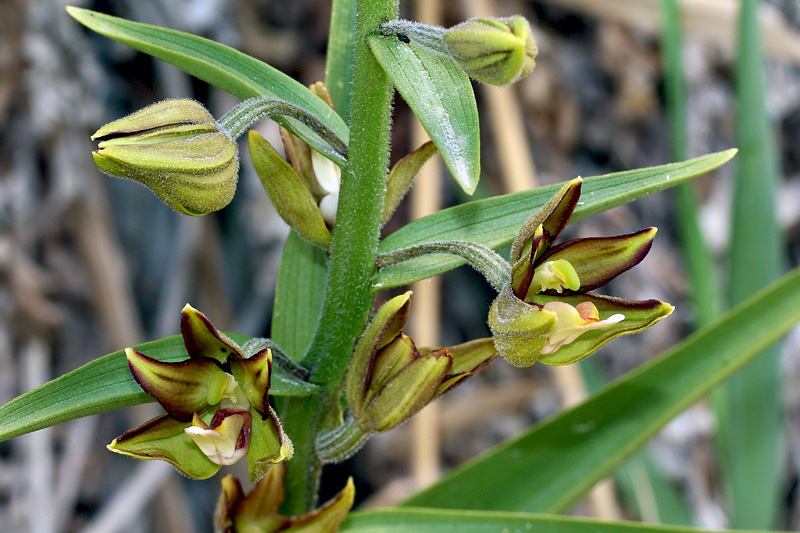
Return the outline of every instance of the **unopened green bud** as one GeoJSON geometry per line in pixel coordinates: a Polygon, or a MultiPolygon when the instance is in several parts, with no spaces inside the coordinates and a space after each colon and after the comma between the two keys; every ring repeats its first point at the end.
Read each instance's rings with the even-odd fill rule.
{"type": "Polygon", "coordinates": [[[515,16],[506,18],[474,18],[452,27],[444,33],[444,42],[449,52],[455,59],[459,65],[470,77],[491,85],[505,85],[526,77],[534,68],[537,49],[529,24],[523,17],[515,16]]]}
{"type": "Polygon", "coordinates": [[[236,144],[204,107],[197,102],[185,99],[173,99],[157,103],[102,127],[92,136],[92,140],[99,140],[98,150],[92,154],[99,169],[113,176],[137,181],[148,187],[163,201],[180,213],[197,216],[219,210],[229,204],[236,190],[239,163],[236,144]]]}

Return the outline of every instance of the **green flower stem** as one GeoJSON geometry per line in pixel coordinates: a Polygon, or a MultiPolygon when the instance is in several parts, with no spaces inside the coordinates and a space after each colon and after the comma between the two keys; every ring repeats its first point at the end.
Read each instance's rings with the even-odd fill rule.
{"type": "Polygon", "coordinates": [[[377,258],[377,264],[380,269],[429,254],[448,254],[458,256],[468,261],[470,265],[480,272],[493,287],[498,292],[502,291],[503,287],[511,283],[511,265],[500,255],[487,247],[467,241],[440,241],[415,246],[380,255],[377,258]]]}
{"type": "Polygon", "coordinates": [[[321,432],[318,436],[317,440],[318,454],[320,460],[325,464],[342,462],[355,454],[367,441],[372,434],[363,430],[355,421],[353,417],[347,417],[343,424],[330,431],[321,432]]]}
{"type": "Polygon", "coordinates": [[[316,448],[316,435],[324,414],[334,407],[356,340],[362,331],[372,307],[371,280],[376,259],[386,173],[388,164],[392,85],[369,49],[366,36],[383,22],[397,17],[398,0],[365,0],[356,2],[355,43],[350,125],[351,135],[347,163],[343,169],[336,224],[332,240],[328,283],[321,317],[311,346],[302,363],[312,370],[311,380],[324,388],[325,394],[321,401],[311,398],[292,403],[283,419],[296,444],[294,459],[288,462],[285,482],[287,490],[284,510],[290,514],[297,515],[310,509],[316,501],[316,489],[321,470],[316,448]]]}
{"type": "Polygon", "coordinates": [[[301,380],[305,380],[309,377],[309,373],[308,369],[290,359],[279,345],[269,338],[253,338],[242,346],[249,358],[264,349],[269,348],[272,354],[273,363],[280,367],[289,374],[301,380]]]}
{"type": "Polygon", "coordinates": [[[248,99],[238,104],[218,121],[220,125],[232,139],[237,139],[255,123],[265,118],[278,115],[291,117],[301,122],[312,129],[329,143],[335,152],[331,154],[339,161],[346,155],[347,147],[344,141],[313,115],[298,107],[279,98],[267,97],[257,97],[248,99]]]}
{"type": "Polygon", "coordinates": [[[381,35],[395,35],[402,36],[415,41],[438,53],[449,56],[451,55],[444,42],[444,38],[445,28],[441,27],[408,20],[395,20],[384,23],[380,28],[381,35]]]}

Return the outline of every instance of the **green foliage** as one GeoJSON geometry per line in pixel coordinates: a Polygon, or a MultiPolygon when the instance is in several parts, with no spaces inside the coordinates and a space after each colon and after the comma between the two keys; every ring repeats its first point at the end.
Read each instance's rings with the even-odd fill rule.
{"type": "Polygon", "coordinates": [[[532,532],[539,533],[693,533],[701,530],[689,528],[675,528],[643,525],[630,523],[601,521],[531,514],[499,512],[438,510],[405,508],[406,509],[386,509],[356,512],[349,516],[340,529],[341,533],[398,533],[412,531],[423,531],[433,533],[486,533],[504,531],[532,532]]]}
{"type": "MultiPolygon", "coordinates": [[[[229,47],[201,37],[165,28],[134,22],[76,7],[67,7],[68,13],[81,23],[97,32],[171,64],[244,100],[252,97],[269,96],[281,99],[298,107],[312,115],[346,143],[349,137],[347,126],[333,110],[303,85],[265,63],[229,47]]],[[[307,126],[292,118],[277,118],[279,122],[311,145],[319,148],[322,153],[327,153],[326,147],[328,143],[307,126]]]]}
{"type": "Polygon", "coordinates": [[[480,175],[480,138],[477,106],[469,77],[449,58],[423,47],[414,41],[404,42],[396,36],[376,36],[369,36],[370,47],[399,92],[410,106],[436,146],[455,179],[467,194],[472,194],[477,186],[480,175]]]}
{"type": "MultiPolygon", "coordinates": [[[[730,305],[735,305],[777,278],[783,270],[781,234],[776,219],[776,199],[779,173],[766,101],[764,61],[757,0],[742,0],[741,5],[736,73],[736,139],[742,149],[734,178],[727,295],[730,305]]],[[[755,361],[733,377],[713,399],[719,424],[718,441],[724,467],[723,471],[730,507],[732,527],[740,528],[770,528],[774,526],[779,505],[779,490],[784,480],[783,427],[781,403],[780,349],[777,345],[769,348],[755,361]]]]}
{"type": "MultiPolygon", "coordinates": [[[[559,189],[559,185],[466,203],[417,220],[380,241],[380,229],[427,158],[437,150],[464,191],[471,194],[479,183],[480,159],[478,112],[465,66],[492,79],[515,80],[502,63],[514,58],[517,72],[531,70],[536,50],[526,21],[506,18],[503,36],[489,36],[481,27],[501,22],[482,21],[467,49],[461,41],[460,62],[441,49],[378,28],[397,17],[398,0],[335,0],[326,81],[341,117],[314,93],[267,64],[207,39],[75,8],[67,11],[85,26],[178,67],[241,98],[276,97],[298,113],[276,119],[312,147],[336,161],[343,169],[335,229],[331,234],[320,217],[309,231],[306,217],[318,207],[294,171],[263,139],[253,136],[254,160],[280,213],[325,250],[311,245],[292,230],[285,246],[275,296],[271,338],[295,364],[276,356],[269,391],[295,449],[281,482],[287,494],[280,513],[297,517],[315,508],[327,437],[346,433],[356,414],[369,421],[367,430],[384,430],[407,418],[430,399],[473,375],[496,357],[491,339],[484,339],[445,350],[419,349],[401,333],[409,306],[385,321],[380,312],[366,330],[377,290],[396,287],[445,272],[465,262],[453,253],[493,266],[495,289],[512,286],[510,266],[493,251],[510,245],[523,223],[559,189]],[[387,178],[393,86],[404,96],[437,147],[426,145],[399,164],[387,178]],[[358,366],[348,381],[349,419],[342,416],[341,392],[355,346],[358,366]],[[438,367],[416,373],[406,371],[419,360],[438,367]],[[342,141],[333,153],[322,130],[342,141]],[[427,389],[423,399],[415,389],[427,389]]],[[[633,454],[668,421],[751,360],[800,320],[800,270],[796,270],[656,359],[614,382],[581,404],[530,429],[461,468],[393,510],[354,513],[341,530],[363,532],[423,530],[477,532],[517,529],[559,533],[672,533],[678,529],[514,513],[519,512],[562,512],[633,454]]],[[[778,245],[772,212],[775,181],[763,107],[741,104],[739,133],[748,155],[741,164],[737,190],[731,294],[735,302],[778,275],[778,245]],[[766,167],[763,180],[750,179],[766,167]]],[[[123,351],[101,357],[0,407],[0,441],[86,415],[152,401],[133,378],[123,351]]],[[[609,239],[580,243],[552,257],[567,264],[575,278],[554,290],[539,278],[536,301],[524,300],[527,289],[514,297],[529,313],[541,313],[544,304],[580,306],[594,300],[604,316],[616,311],[604,300],[582,294],[625,269],[649,244],[655,231],[651,229],[630,250],[609,239]]],[[[686,161],[585,179],[571,223],[679,184],[716,168],[733,158],[734,149],[686,161]]],[[[742,506],[735,523],[765,527],[774,516],[777,479],[775,441],[780,435],[771,416],[753,439],[762,454],[736,455],[733,444],[749,439],[726,428],[734,500],[742,506]],[[765,503],[748,504],[743,480],[751,479],[765,503]]],[[[292,454],[264,393],[270,372],[265,350],[262,360],[238,358],[229,367],[253,409],[273,416],[257,417],[247,450],[252,478],[263,476],[270,462],[292,454]]],[[[759,37],[753,22],[743,24],[739,76],[743,102],[763,99],[759,37]]],[[[745,377],[747,393],[735,393],[728,415],[755,420],[751,384],[763,378],[777,392],[774,355],[745,377]]],[[[136,347],[158,361],[177,362],[187,357],[183,338],[175,336],[136,347]]],[[[536,277],[537,257],[529,241],[539,229],[555,240],[557,232],[537,221],[515,248],[515,256],[536,277]]],[[[156,427],[168,439],[172,463],[179,464],[183,448],[196,455],[182,423],[156,427]]],[[[598,347],[598,337],[571,341],[576,354],[550,343],[550,364],[566,363],[598,347]]],[[[148,438],[128,441],[134,455],[154,458],[148,438]]],[[[182,397],[197,433],[209,429],[192,403],[182,397]]],[[[234,114],[237,132],[245,130],[258,113],[234,114]]],[[[212,398],[202,386],[204,404],[222,405],[222,389],[212,398]]],[[[161,377],[171,391],[183,366],[161,377]]],[[[629,312],[637,329],[653,317],[629,312]]],[[[683,97],[679,87],[669,87],[675,103],[683,97]]],[[[443,29],[427,26],[433,43],[443,29]]],[[[514,324],[516,312],[503,317],[503,323],[514,324]]],[[[678,64],[673,43],[670,68],[678,64]]],[[[213,373],[228,376],[211,362],[213,373]]],[[[206,468],[195,477],[214,474],[206,468]]]]}
{"type": "MultiPolygon", "coordinates": [[[[384,254],[430,242],[466,240],[494,249],[500,249],[510,244],[525,221],[561,187],[556,184],[527,191],[475,201],[446,209],[407,224],[381,241],[378,252],[384,254]]],[[[735,149],[707,155],[683,162],[587,178],[583,182],[581,200],[570,219],[571,223],[676,185],[723,165],[737,153],[735,149]]],[[[373,281],[375,290],[399,286],[442,273],[464,264],[464,259],[430,255],[382,269],[373,281]]]]}

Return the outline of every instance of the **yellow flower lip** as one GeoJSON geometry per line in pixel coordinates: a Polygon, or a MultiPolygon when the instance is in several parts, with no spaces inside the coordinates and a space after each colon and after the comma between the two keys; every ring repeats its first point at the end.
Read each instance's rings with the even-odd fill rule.
{"type": "Polygon", "coordinates": [[[556,321],[540,354],[551,354],[560,348],[573,342],[584,333],[594,330],[607,328],[624,320],[625,316],[620,313],[614,314],[605,319],[600,320],[598,311],[595,305],[589,301],[582,302],[574,307],[566,302],[553,301],[545,304],[543,310],[556,314],[556,321]]]}

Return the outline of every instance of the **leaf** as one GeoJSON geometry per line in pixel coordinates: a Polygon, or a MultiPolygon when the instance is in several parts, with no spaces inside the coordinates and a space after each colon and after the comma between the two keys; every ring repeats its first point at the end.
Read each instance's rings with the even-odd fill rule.
{"type": "MultiPolygon", "coordinates": [[[[783,244],[776,216],[777,206],[776,198],[780,174],[777,164],[779,158],[773,143],[773,130],[766,104],[765,67],[758,13],[759,1],[743,0],[741,4],[736,72],[736,140],[742,148],[733,182],[732,218],[727,294],[731,305],[735,305],[779,277],[783,269],[783,244]]],[[[718,421],[717,441],[722,457],[722,473],[733,527],[767,529],[773,527],[782,504],[780,500],[785,473],[784,434],[785,429],[782,411],[780,346],[770,346],[756,364],[748,365],[712,397],[718,421]]]]}
{"type": "Polygon", "coordinates": [[[493,449],[451,473],[438,483],[410,498],[403,505],[441,508],[544,512],[562,512],[575,502],[598,481],[609,474],[624,460],[629,457],[669,421],[791,329],[800,319],[800,267],[765,290],[660,356],[617,380],[578,406],[534,426],[519,436],[493,449]]]}
{"type": "MultiPolygon", "coordinates": [[[[12,400],[0,408],[0,441],[70,420],[121,408],[156,401],[145,393],[135,381],[129,369],[124,349],[101,357],[12,400]]],[[[178,361],[188,358],[182,336],[174,336],[138,345],[136,349],[160,361],[178,361]]],[[[270,395],[285,396],[305,396],[314,391],[316,387],[296,380],[274,364],[271,386],[269,391],[270,395]]],[[[228,335],[238,342],[249,338],[239,335],[228,335]]]]}
{"type": "Polygon", "coordinates": [[[295,363],[301,361],[314,335],[314,330],[322,308],[322,299],[325,291],[327,276],[327,268],[325,252],[303,240],[296,232],[292,231],[289,236],[285,245],[279,271],[272,318],[271,337],[295,363]]]}
{"type": "MultiPolygon", "coordinates": [[[[383,254],[425,243],[454,240],[466,240],[498,250],[510,244],[525,221],[560,189],[561,183],[531,190],[471,202],[450,208],[414,221],[383,239],[379,245],[379,253],[383,254]]],[[[569,222],[574,222],[676,185],[721,166],[736,154],[736,148],[681,162],[588,178],[583,181],[581,198],[569,222]]],[[[372,287],[379,290],[400,286],[445,272],[464,264],[463,260],[441,255],[429,255],[383,269],[377,274],[372,287]]]]}
{"type": "Polygon", "coordinates": [[[413,41],[406,43],[401,41],[395,36],[382,36],[374,35],[367,38],[373,53],[401,95],[409,105],[440,152],[443,159],[456,180],[466,193],[471,195],[475,191],[480,175],[480,144],[477,106],[469,77],[461,70],[451,58],[434,52],[413,41]]]}
{"type": "Polygon", "coordinates": [[[411,531],[423,531],[429,533],[497,533],[501,532],[570,533],[685,533],[700,532],[701,530],[682,527],[678,528],[655,526],[626,522],[615,522],[522,513],[474,511],[457,511],[433,509],[403,508],[405,509],[385,509],[355,512],[350,514],[340,528],[341,533],[403,533],[411,531]]]}
{"type": "MultiPolygon", "coordinates": [[[[140,51],[174,65],[188,73],[195,76],[244,100],[252,97],[269,96],[280,98],[303,109],[314,116],[347,144],[350,132],[343,120],[321,99],[301,84],[278,70],[263,62],[229,47],[201,37],[161,27],[134,22],[85,9],[69,6],[67,12],[80,23],[100,34],[128,45],[140,51]]],[[[328,143],[308,127],[296,120],[286,117],[276,117],[276,121],[328,156],[328,143]]]]}

